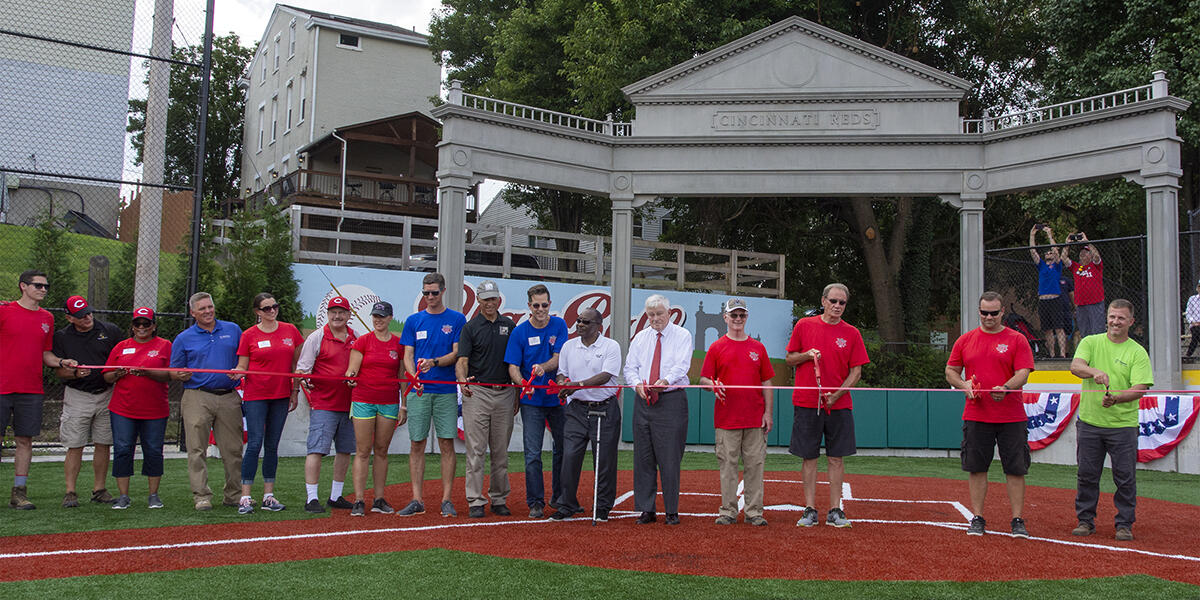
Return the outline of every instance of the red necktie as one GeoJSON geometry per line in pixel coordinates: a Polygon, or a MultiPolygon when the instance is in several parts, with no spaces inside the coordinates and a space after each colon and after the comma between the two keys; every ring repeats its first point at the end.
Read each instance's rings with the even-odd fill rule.
{"type": "MultiPolygon", "coordinates": [[[[660,379],[660,367],[662,351],[662,333],[657,333],[655,348],[652,360],[649,378],[647,383],[652,385],[660,379]]],[[[647,394],[647,401],[650,405],[656,403],[658,398],[658,391],[652,391],[647,394]]]]}

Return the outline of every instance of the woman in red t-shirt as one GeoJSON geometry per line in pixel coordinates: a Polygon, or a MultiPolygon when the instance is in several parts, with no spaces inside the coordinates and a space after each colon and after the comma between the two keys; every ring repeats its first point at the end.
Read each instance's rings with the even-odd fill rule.
{"type": "Polygon", "coordinates": [[[392,334],[389,329],[393,314],[391,304],[382,301],[374,304],[371,311],[373,331],[356,339],[351,350],[346,376],[359,378],[346,383],[353,388],[351,399],[351,416],[356,436],[356,450],[353,466],[353,476],[356,500],[351,510],[351,516],[365,516],[365,483],[369,456],[374,453],[373,469],[374,497],[372,511],[387,514],[395,512],[384,497],[388,465],[387,454],[395,428],[406,421],[406,415],[399,415],[399,376],[402,366],[403,349],[399,343],[399,337],[392,334]]]}
{"type": "MultiPolygon", "coordinates": [[[[239,515],[253,512],[251,489],[258,466],[258,455],[262,450],[262,471],[264,483],[263,510],[282,511],[285,507],[274,495],[275,480],[278,462],[278,448],[287,413],[295,409],[298,401],[298,381],[285,376],[245,375],[243,381],[243,400],[242,407],[247,429],[247,440],[242,462],[242,494],[238,509],[239,515]]],[[[304,340],[299,331],[294,325],[277,320],[280,304],[270,293],[261,293],[254,297],[252,306],[260,322],[244,331],[239,341],[237,370],[279,373],[289,373],[293,371],[304,340]]]]}
{"type": "Polygon", "coordinates": [[[133,470],[135,445],[140,438],[143,455],[142,474],[148,477],[148,507],[154,509],[164,507],[157,494],[163,470],[163,452],[165,431],[169,414],[168,399],[168,371],[145,371],[144,368],[164,368],[170,366],[171,342],[156,336],[155,312],[147,307],[139,307],[133,312],[132,337],[119,342],[110,353],[106,363],[118,367],[102,371],[105,381],[114,385],[109,405],[111,426],[113,435],[113,476],[117,481],[119,496],[112,509],[127,509],[130,505],[129,486],[133,470]]]}

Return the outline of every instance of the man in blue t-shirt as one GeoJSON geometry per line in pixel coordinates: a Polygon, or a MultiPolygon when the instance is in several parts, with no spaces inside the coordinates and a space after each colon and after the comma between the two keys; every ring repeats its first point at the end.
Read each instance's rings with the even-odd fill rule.
{"type": "MultiPolygon", "coordinates": [[[[560,350],[570,334],[563,318],[549,315],[550,295],[546,286],[539,284],[527,289],[530,318],[518,324],[508,341],[504,359],[508,365],[510,377],[515,384],[522,384],[533,375],[532,385],[544,385],[556,378],[560,350]]],[[[544,429],[548,423],[553,441],[551,503],[558,508],[562,506],[560,475],[563,451],[564,410],[557,395],[550,394],[546,388],[535,388],[531,394],[519,397],[526,471],[525,478],[527,504],[530,510],[530,518],[542,518],[545,510],[544,480],[541,454],[544,440],[544,429]]]]}
{"type": "MultiPolygon", "coordinates": [[[[422,489],[424,477],[426,441],[432,421],[441,451],[442,490],[441,513],[444,517],[458,516],[450,499],[456,467],[454,439],[457,433],[458,406],[457,401],[457,385],[453,383],[428,383],[415,386],[423,391],[421,396],[411,393],[401,401],[400,425],[407,420],[411,445],[409,466],[413,496],[409,504],[398,512],[401,517],[424,513],[422,489]]],[[[466,321],[462,313],[446,308],[444,304],[445,278],[437,272],[424,276],[422,293],[426,309],[411,315],[406,319],[399,341],[404,348],[404,369],[410,375],[428,381],[454,382],[456,378],[454,366],[457,360],[457,345],[461,331],[466,321]]]]}
{"type": "Polygon", "coordinates": [[[1029,251],[1038,272],[1039,321],[1046,340],[1048,354],[1050,358],[1067,358],[1065,331],[1069,324],[1070,315],[1068,301],[1063,293],[1060,281],[1063,271],[1065,250],[1061,253],[1054,240],[1051,227],[1044,224],[1037,224],[1030,230],[1029,241],[1029,251]],[[1039,254],[1036,244],[1036,233],[1040,230],[1044,230],[1050,242],[1050,247],[1043,256],[1039,254]]]}
{"type": "MultiPolygon", "coordinates": [[[[212,510],[212,491],[208,485],[206,459],[210,428],[220,453],[225,471],[223,502],[225,506],[237,506],[241,496],[242,428],[241,398],[234,391],[237,383],[225,374],[213,373],[197,373],[174,371],[171,377],[184,383],[181,411],[188,455],[188,472],[195,510],[212,510]]],[[[210,293],[198,292],[189,299],[189,308],[195,324],[179,334],[172,343],[170,367],[197,369],[234,369],[239,361],[236,354],[242,330],[235,323],[215,319],[215,306],[210,293]]]]}

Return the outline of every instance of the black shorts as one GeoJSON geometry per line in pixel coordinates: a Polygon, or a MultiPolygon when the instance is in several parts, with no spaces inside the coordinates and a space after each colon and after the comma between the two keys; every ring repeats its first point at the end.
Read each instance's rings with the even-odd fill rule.
{"type": "Polygon", "coordinates": [[[1070,315],[1067,301],[1063,295],[1049,299],[1039,299],[1038,303],[1041,328],[1042,332],[1068,328],[1070,315]]]}
{"type": "Polygon", "coordinates": [[[42,430],[43,400],[44,396],[40,394],[2,394],[0,398],[0,439],[4,436],[9,424],[12,424],[14,436],[25,437],[34,437],[40,435],[42,430]]]}
{"type": "Polygon", "coordinates": [[[1028,443],[1028,429],[1026,421],[1006,423],[992,423],[967,420],[963,422],[963,440],[961,446],[961,470],[974,473],[987,472],[992,461],[995,450],[998,446],[1003,472],[1009,475],[1023,475],[1027,474],[1031,459],[1028,443]]]}
{"type": "Polygon", "coordinates": [[[856,454],[855,428],[851,409],[836,409],[827,414],[824,410],[795,406],[793,426],[789,450],[790,453],[803,459],[815,459],[819,457],[821,443],[823,437],[826,445],[826,455],[832,457],[842,457],[856,454]]]}

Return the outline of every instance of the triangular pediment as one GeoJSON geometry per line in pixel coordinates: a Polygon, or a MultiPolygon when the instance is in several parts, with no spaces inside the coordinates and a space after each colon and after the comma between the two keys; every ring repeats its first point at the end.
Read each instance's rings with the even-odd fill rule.
{"type": "Polygon", "coordinates": [[[961,98],[973,85],[969,82],[798,17],[791,17],[780,22],[628,86],[622,89],[635,104],[659,101],[732,100],[771,97],[798,99],[874,99],[961,98]]]}

